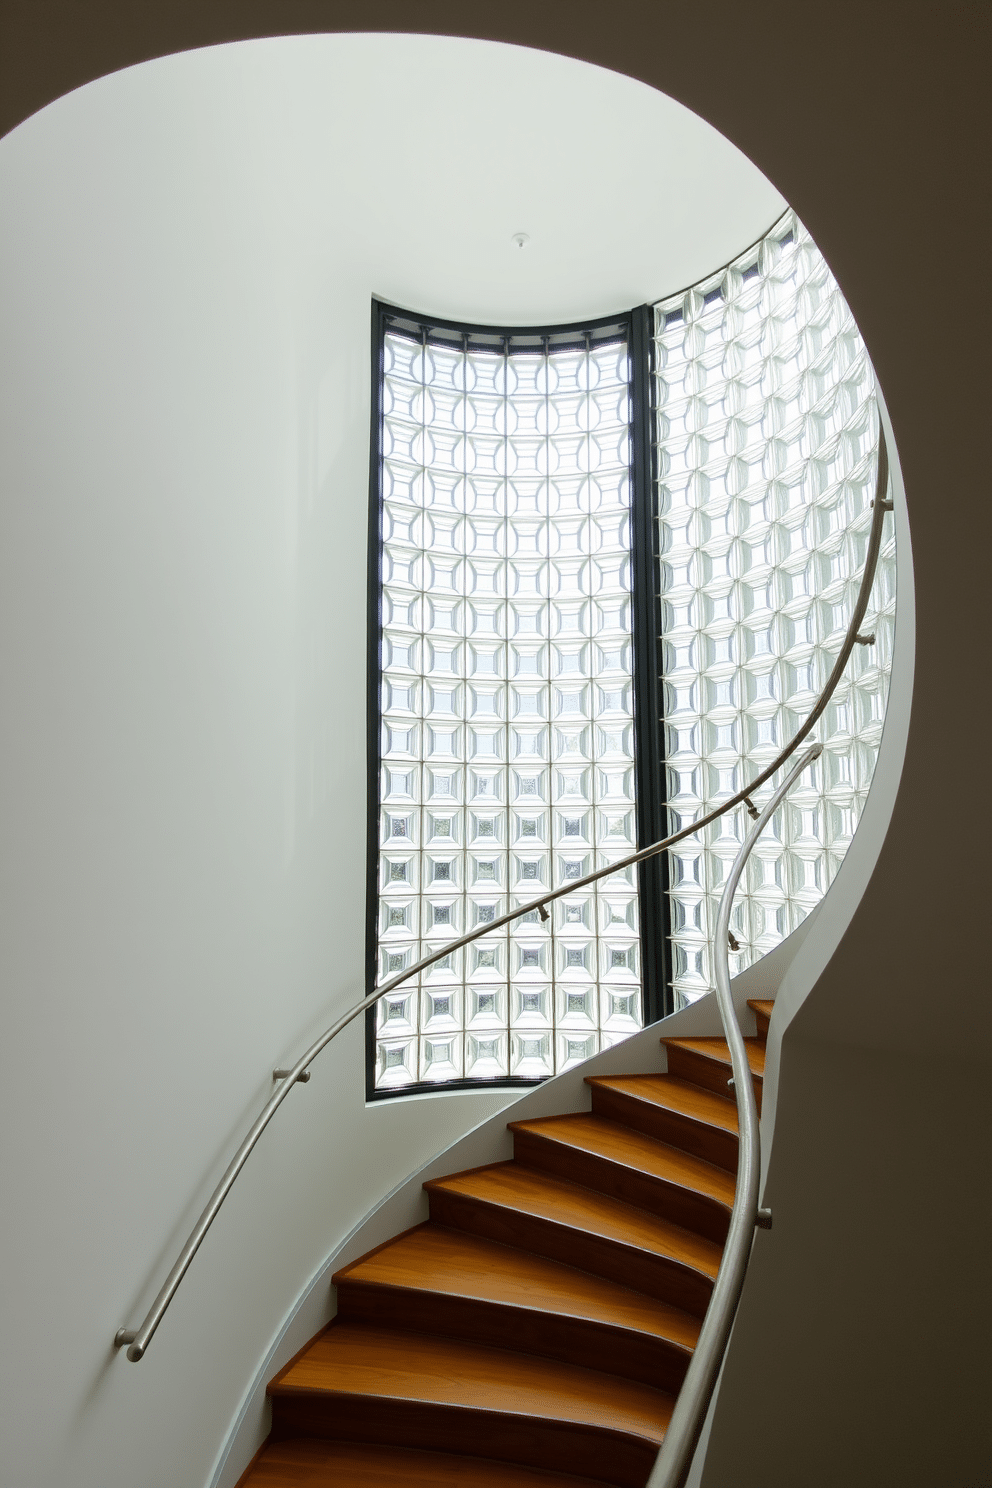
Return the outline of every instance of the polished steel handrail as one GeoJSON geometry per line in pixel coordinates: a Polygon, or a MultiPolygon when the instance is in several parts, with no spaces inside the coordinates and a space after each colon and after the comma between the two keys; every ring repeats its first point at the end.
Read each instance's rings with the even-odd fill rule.
{"type": "Polygon", "coordinates": [[[879,431],[876,489],[864,569],[853,614],[832,671],[810,714],[792,739],[760,774],[720,805],[668,837],[533,900],[477,928],[418,961],[372,991],[329,1027],[288,1070],[276,1071],[280,1083],[247,1133],[197,1222],[139,1329],[119,1329],[113,1338],[116,1348],[127,1346],[127,1358],[134,1363],[141,1359],[193,1258],[257,1141],[294,1085],[307,1077],[307,1067],[344,1028],[381,998],[413,976],[470,943],[533,911],[548,919],[547,904],[656,855],[697,832],[742,803],[755,815],[750,796],[772,777],[810,733],[828,705],[855,645],[875,639],[859,634],[867,609],[881,546],[884,515],[893,505],[887,498],[888,462],[884,434],[879,431]]]}
{"type": "Polygon", "coordinates": [[[739,1154],[735,1198],[723,1255],[701,1330],[648,1484],[648,1488],[682,1488],[717,1379],[743,1287],[755,1226],[769,1227],[771,1214],[759,1211],[760,1145],[757,1107],[744,1038],[738,1021],[731,991],[728,948],[730,916],[737,887],[747,861],[757,841],[795,781],[823,751],[818,742],[805,751],[760,814],[734,862],[720,900],[715,929],[715,966],[716,998],[731,1059],[733,1088],[738,1106],[739,1154]]]}

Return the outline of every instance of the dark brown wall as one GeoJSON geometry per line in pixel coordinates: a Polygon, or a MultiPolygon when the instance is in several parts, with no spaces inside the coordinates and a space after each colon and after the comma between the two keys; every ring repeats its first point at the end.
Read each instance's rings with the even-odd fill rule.
{"type": "Polygon", "coordinates": [[[976,1198],[988,1187],[988,1125],[974,1099],[987,1084],[990,986],[988,765],[990,537],[988,459],[989,30],[988,4],[793,0],[661,0],[651,5],[580,0],[460,0],[172,0],[6,0],[0,50],[0,124],[5,130],[58,95],[107,72],[162,54],[244,37],[326,30],[413,30],[487,37],[568,53],[636,76],[684,102],[738,143],[795,206],[836,272],[868,344],[891,413],[909,504],[917,587],[918,652],[914,709],[905,774],[890,831],[870,887],[835,958],[786,1036],[775,1160],[775,1187],[804,1201],[787,1203],[757,1258],[717,1420],[707,1484],[714,1488],[789,1488],[856,1483],[978,1488],[992,1477],[978,1440],[983,1410],[980,1316],[985,1287],[976,1198]]]}

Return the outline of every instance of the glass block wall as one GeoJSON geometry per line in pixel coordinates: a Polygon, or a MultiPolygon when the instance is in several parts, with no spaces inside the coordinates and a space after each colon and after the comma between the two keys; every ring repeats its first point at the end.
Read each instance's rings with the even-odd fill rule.
{"type": "MultiPolygon", "coordinates": [[[[821,255],[800,222],[789,211],[762,242],[723,271],[655,307],[655,351],[664,688],[670,813],[673,831],[735,792],[764,767],[800,726],[826,680],[849,622],[864,562],[876,473],[878,419],[872,368],[853,318],[821,255]]],[[[755,850],[735,904],[733,974],[779,943],[822,898],[848,848],[873,774],[885,707],[894,628],[895,561],[891,518],[863,632],[875,632],[875,645],[856,649],[816,737],[825,743],[825,753],[796,787],[755,850]]],[[[713,986],[710,942],[722,883],[750,823],[743,807],[674,849],[670,863],[673,981],[681,1000],[693,1000],[713,986]]]]}
{"type": "MultiPolygon", "coordinates": [[[[384,332],[382,396],[382,658],[378,964],[380,982],[477,925],[632,851],[635,845],[632,720],[629,367],[627,339],[617,330],[582,336],[482,338],[421,330],[398,318],[384,332]]],[[[378,1090],[460,1079],[541,1078],[564,1068],[640,1027],[636,882],[630,871],[599,888],[556,903],[546,924],[536,913],[461,950],[378,1003],[375,1082],[378,1090]]]]}

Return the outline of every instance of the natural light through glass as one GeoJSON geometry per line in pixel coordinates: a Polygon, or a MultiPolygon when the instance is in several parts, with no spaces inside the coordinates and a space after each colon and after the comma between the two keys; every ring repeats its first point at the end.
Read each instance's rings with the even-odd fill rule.
{"type": "MultiPolygon", "coordinates": [[[[418,332],[398,320],[384,335],[383,400],[382,662],[378,970],[381,981],[469,929],[629,853],[636,846],[632,724],[629,351],[620,333],[549,338],[495,338],[483,346],[449,331],[418,332]]],[[[544,1077],[573,1064],[640,1027],[638,911],[635,876],[628,872],[555,904],[545,925],[535,913],[453,955],[379,1003],[375,1085],[383,1089],[437,1081],[544,1077]]]]}
{"type": "MultiPolygon", "coordinates": [[[[761,243],[725,270],[657,306],[655,346],[664,688],[670,813],[673,831],[732,795],[765,766],[805,719],[828,675],[850,619],[864,562],[875,480],[878,415],[872,367],[852,315],[818,249],[790,211],[761,243]]],[[[819,763],[795,788],[753,853],[734,907],[731,970],[736,973],[783,940],[819,902],[844,859],[867,794],[881,737],[894,632],[896,553],[889,523],[863,633],[875,633],[874,645],[857,647],[815,737],[826,745],[819,763]]],[[[749,823],[743,807],[676,847],[671,856],[672,982],[681,999],[692,1000],[712,988],[712,937],[719,894],[749,823]]]]}

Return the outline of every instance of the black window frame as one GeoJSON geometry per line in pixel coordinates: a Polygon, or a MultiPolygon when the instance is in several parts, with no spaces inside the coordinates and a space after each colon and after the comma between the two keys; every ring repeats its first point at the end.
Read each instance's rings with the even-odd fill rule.
{"type": "MultiPolygon", "coordinates": [[[[655,439],[654,308],[645,304],[616,315],[565,324],[513,327],[470,323],[425,316],[376,298],[372,299],[371,412],[370,426],[368,583],[366,990],[371,994],[377,982],[378,957],[382,620],[382,394],[384,375],[384,338],[388,326],[461,349],[470,343],[494,349],[513,340],[518,349],[587,344],[587,336],[623,328],[629,355],[631,402],[631,523],[634,759],[636,802],[636,837],[638,849],[661,839],[669,832],[662,675],[662,607],[655,439]]],[[[642,1017],[645,1027],[674,1011],[670,941],[669,855],[664,852],[638,865],[638,896],[641,956],[642,1017]]],[[[414,1083],[389,1089],[376,1089],[376,1003],[365,1012],[366,1099],[372,1101],[445,1090],[532,1088],[548,1079],[516,1076],[414,1083]]]]}

